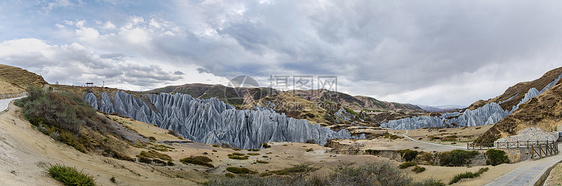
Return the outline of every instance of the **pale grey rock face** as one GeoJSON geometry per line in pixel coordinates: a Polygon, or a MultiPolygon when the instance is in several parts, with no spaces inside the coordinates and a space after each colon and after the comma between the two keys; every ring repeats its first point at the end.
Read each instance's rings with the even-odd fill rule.
{"type": "MultiPolygon", "coordinates": [[[[469,126],[490,125],[498,122],[519,108],[520,105],[523,104],[542,93],[555,86],[558,81],[562,78],[562,73],[557,78],[546,86],[540,91],[535,88],[529,89],[522,100],[510,110],[503,110],[499,104],[494,102],[485,105],[475,110],[467,110],[462,113],[455,112],[453,113],[445,113],[438,117],[434,117],[426,116],[406,118],[396,120],[392,120],[381,124],[381,127],[383,127],[400,130],[404,129],[408,130],[413,129],[431,127],[443,127],[452,125],[453,123],[457,126],[462,127],[469,126]],[[455,118],[446,119],[451,116],[459,116],[455,118]]],[[[507,100],[513,99],[512,97],[507,100]]]]}
{"type": "Polygon", "coordinates": [[[257,108],[253,110],[237,110],[232,105],[226,104],[216,98],[206,99],[200,99],[194,98],[189,95],[177,94],[154,94],[146,96],[151,103],[146,103],[139,98],[135,98],[131,95],[120,91],[114,95],[112,100],[104,92],[99,100],[93,93],[86,93],[84,98],[92,107],[108,113],[114,112],[137,120],[156,125],[162,128],[174,130],[179,134],[190,140],[209,144],[226,143],[239,148],[259,148],[261,143],[282,141],[301,142],[312,139],[322,145],[330,138],[348,139],[353,138],[346,129],[336,132],[318,125],[314,125],[305,120],[290,118],[266,108],[257,108]],[[151,109],[149,104],[153,105],[155,110],[151,109]]]}

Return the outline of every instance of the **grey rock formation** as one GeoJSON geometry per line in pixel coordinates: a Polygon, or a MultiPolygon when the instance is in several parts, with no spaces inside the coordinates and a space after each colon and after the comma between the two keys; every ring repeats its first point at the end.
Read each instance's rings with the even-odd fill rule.
{"type": "MultiPolygon", "coordinates": [[[[392,120],[381,124],[381,127],[383,127],[400,130],[401,129],[413,129],[431,127],[437,127],[454,126],[463,127],[467,126],[490,125],[498,122],[519,108],[519,106],[542,93],[555,86],[558,81],[562,78],[562,73],[557,78],[546,86],[540,91],[534,88],[529,89],[522,100],[510,110],[503,110],[499,104],[494,102],[485,105],[477,109],[471,110],[467,110],[462,113],[457,112],[451,113],[445,113],[438,117],[434,117],[426,116],[406,118],[396,120],[392,120]],[[449,118],[454,115],[456,117],[449,118]]],[[[507,100],[514,98],[512,97],[507,100]]]]}
{"type": "Polygon", "coordinates": [[[302,142],[312,139],[322,145],[329,139],[337,138],[342,139],[348,139],[353,138],[347,130],[333,131],[315,124],[311,124],[306,120],[290,118],[266,108],[257,108],[253,110],[237,110],[232,105],[226,104],[216,98],[206,99],[200,99],[194,98],[189,95],[177,94],[156,94],[148,95],[148,103],[127,93],[120,91],[113,96],[113,100],[104,92],[99,99],[92,93],[86,93],[84,99],[94,108],[104,112],[110,113],[114,112],[137,120],[156,125],[162,128],[174,130],[179,134],[190,140],[209,144],[226,143],[239,148],[259,148],[262,142],[275,142],[279,141],[302,142]]]}

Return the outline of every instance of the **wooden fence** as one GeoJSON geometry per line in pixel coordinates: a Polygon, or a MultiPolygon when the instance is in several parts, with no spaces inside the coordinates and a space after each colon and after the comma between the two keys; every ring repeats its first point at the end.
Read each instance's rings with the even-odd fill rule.
{"type": "Polygon", "coordinates": [[[559,153],[558,146],[557,142],[550,142],[550,144],[547,140],[546,144],[531,145],[530,150],[531,148],[531,158],[534,159],[538,158],[538,159],[559,153]]]}
{"type": "Polygon", "coordinates": [[[530,155],[532,159],[538,158],[542,158],[547,156],[554,155],[559,153],[557,141],[517,141],[513,142],[506,142],[484,143],[467,143],[467,150],[476,150],[499,149],[529,149],[530,155]]]}

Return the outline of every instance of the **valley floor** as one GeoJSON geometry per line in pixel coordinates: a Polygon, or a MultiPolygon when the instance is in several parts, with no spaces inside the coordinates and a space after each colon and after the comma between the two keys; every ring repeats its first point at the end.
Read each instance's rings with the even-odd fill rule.
{"type": "MultiPolygon", "coordinates": [[[[109,178],[115,177],[117,185],[195,185],[212,178],[213,175],[224,175],[226,167],[243,167],[260,172],[283,169],[296,164],[308,163],[321,168],[312,175],[326,175],[330,173],[331,169],[342,162],[354,162],[361,164],[372,161],[380,161],[389,159],[368,155],[350,155],[329,153],[330,148],[325,147],[315,144],[280,142],[270,143],[273,147],[256,151],[252,151],[218,147],[207,144],[195,143],[175,143],[169,146],[174,148],[166,153],[174,159],[175,166],[158,166],[120,160],[101,156],[94,153],[82,153],[43,134],[33,127],[21,114],[21,109],[10,103],[8,110],[0,114],[0,182],[4,185],[62,185],[45,174],[46,167],[50,164],[61,164],[74,167],[94,176],[97,184],[104,185],[113,185],[109,178]],[[199,166],[182,164],[178,160],[188,156],[205,155],[212,159],[213,169],[199,166]],[[239,160],[229,159],[227,155],[235,152],[248,154],[257,153],[246,160],[239,160]],[[267,164],[258,164],[257,160],[269,162],[267,164]]],[[[462,136],[457,143],[430,140],[431,137],[441,137],[451,135],[464,136],[468,139],[482,130],[486,130],[487,125],[480,128],[475,127],[462,129],[428,130],[427,129],[409,130],[406,135],[417,141],[405,138],[393,140],[381,138],[370,140],[337,140],[342,144],[363,144],[362,149],[394,150],[413,149],[425,151],[452,150],[450,149],[439,149],[439,145],[430,143],[441,143],[448,148],[463,148],[466,144],[462,136]]],[[[429,166],[421,165],[427,170],[418,174],[413,173],[410,168],[405,169],[415,180],[419,181],[429,178],[433,178],[448,183],[453,176],[468,171],[474,172],[483,167],[490,167],[489,171],[474,179],[461,182],[454,185],[483,185],[489,183],[514,183],[512,182],[498,182],[498,180],[507,179],[518,173],[536,169],[538,165],[548,164],[556,160],[562,159],[561,154],[535,161],[531,160],[513,164],[504,164],[496,166],[452,167],[429,166]]],[[[169,140],[178,140],[178,138],[169,134],[167,130],[151,125],[126,118],[115,116],[108,116],[116,121],[146,137],[152,137],[156,139],[155,144],[167,145],[162,141],[169,140]]],[[[145,148],[130,148],[129,152],[124,152],[133,157],[145,148]]],[[[391,131],[397,134],[405,134],[407,131],[391,131]]],[[[392,161],[396,165],[401,163],[392,161]]]]}

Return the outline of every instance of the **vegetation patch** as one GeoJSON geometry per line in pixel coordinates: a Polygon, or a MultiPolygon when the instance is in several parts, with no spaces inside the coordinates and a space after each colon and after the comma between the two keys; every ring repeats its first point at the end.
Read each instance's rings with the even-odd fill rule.
{"type": "Polygon", "coordinates": [[[261,155],[258,153],[247,153],[247,155],[254,156],[261,155]]]}
{"type": "Polygon", "coordinates": [[[420,173],[426,170],[426,168],[424,167],[418,166],[416,166],[411,170],[416,173],[420,173]]]}
{"type": "Polygon", "coordinates": [[[60,142],[67,144],[84,153],[98,148],[103,153],[102,155],[124,160],[133,161],[134,159],[122,153],[127,146],[122,140],[125,138],[110,124],[114,121],[96,113],[96,111],[78,95],[70,92],[48,92],[38,87],[27,87],[28,97],[17,100],[15,104],[22,108],[22,113],[27,120],[41,132],[60,142]]]}
{"type": "Polygon", "coordinates": [[[489,165],[495,166],[504,163],[508,163],[510,162],[508,156],[507,156],[505,151],[502,150],[490,149],[485,152],[486,160],[486,164],[489,165]]]}
{"type": "Polygon", "coordinates": [[[258,172],[254,171],[253,171],[247,168],[233,167],[227,167],[226,170],[235,174],[254,174],[258,172]]]}
{"type": "Polygon", "coordinates": [[[151,150],[147,151],[141,151],[141,153],[136,157],[143,158],[156,158],[169,161],[172,161],[172,159],[169,155],[158,152],[154,150],[151,150]]]}
{"type": "Polygon", "coordinates": [[[418,151],[407,149],[403,150],[400,150],[400,152],[401,156],[404,161],[413,161],[419,153],[418,151]]]}
{"type": "Polygon", "coordinates": [[[270,162],[260,160],[256,160],[257,163],[263,164],[267,164],[270,162]]]}
{"type": "Polygon", "coordinates": [[[86,174],[85,174],[81,171],[77,171],[74,167],[70,167],[57,164],[58,165],[53,165],[49,167],[47,171],[50,176],[56,180],[57,180],[63,183],[64,185],[69,186],[79,185],[86,186],[94,186],[95,182],[93,176],[86,174]]]}
{"type": "Polygon", "coordinates": [[[299,165],[294,165],[291,167],[279,170],[271,171],[260,174],[260,176],[267,176],[275,174],[276,175],[286,175],[298,173],[312,172],[317,170],[320,168],[318,167],[312,166],[309,164],[297,164],[299,165]]]}
{"type": "Polygon", "coordinates": [[[243,160],[247,160],[249,157],[249,156],[242,153],[239,153],[235,152],[231,154],[226,155],[230,158],[229,159],[243,160]]]}
{"type": "Polygon", "coordinates": [[[449,184],[453,184],[458,182],[462,179],[469,178],[474,178],[478,177],[485,172],[489,170],[489,168],[485,167],[487,168],[483,168],[479,169],[480,170],[474,173],[470,172],[468,172],[462,173],[454,176],[453,178],[449,183],[449,184]]]}
{"type": "Polygon", "coordinates": [[[413,162],[405,162],[399,165],[400,170],[401,169],[403,169],[413,166],[417,166],[417,163],[413,162]]]}
{"type": "MultiPolygon", "coordinates": [[[[242,176],[226,175],[223,177],[217,177],[204,184],[207,185],[217,185],[221,186],[240,185],[411,185],[444,186],[442,182],[429,179],[419,182],[414,182],[405,172],[401,171],[391,163],[387,161],[375,161],[356,167],[351,163],[346,163],[344,162],[339,166],[333,169],[331,173],[326,176],[309,176],[310,173],[317,169],[312,167],[304,168],[304,171],[300,171],[296,174],[290,174],[290,176],[266,176],[273,174],[270,172],[263,173],[259,176],[251,175],[247,174],[242,176]]],[[[299,170],[303,170],[302,166],[299,170]]]]}
{"type": "Polygon", "coordinates": [[[262,146],[264,148],[269,148],[272,146],[267,143],[262,143],[261,147],[262,146]]]}
{"type": "Polygon", "coordinates": [[[437,156],[439,160],[439,164],[443,166],[462,166],[470,163],[472,158],[479,154],[477,151],[452,150],[454,151],[442,152],[438,153],[437,156]]]}
{"type": "Polygon", "coordinates": [[[447,137],[443,137],[442,140],[443,141],[457,141],[457,136],[445,136],[447,137]]]}
{"type": "Polygon", "coordinates": [[[212,168],[214,168],[214,166],[208,162],[212,162],[213,161],[209,158],[205,156],[191,156],[191,157],[180,159],[180,163],[181,162],[185,164],[192,164],[204,166],[212,168]]]}
{"type": "Polygon", "coordinates": [[[396,135],[392,134],[391,134],[387,132],[384,133],[384,138],[389,138],[394,140],[399,138],[403,138],[396,135]]]}

